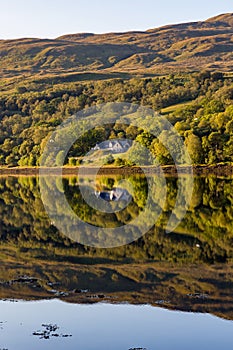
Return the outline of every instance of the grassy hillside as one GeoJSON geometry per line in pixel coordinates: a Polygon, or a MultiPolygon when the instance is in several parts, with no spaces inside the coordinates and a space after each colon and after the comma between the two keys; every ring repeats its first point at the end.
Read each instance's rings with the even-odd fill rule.
{"type": "Polygon", "coordinates": [[[198,22],[167,26],[142,32],[111,33],[98,35],[87,33],[81,34],[65,35],[53,40],[37,39],[0,40],[0,71],[2,79],[6,80],[17,77],[17,79],[27,79],[31,77],[56,76],[62,74],[88,72],[96,73],[101,72],[105,74],[115,73],[142,74],[165,74],[173,72],[185,71],[189,72],[204,69],[227,71],[233,71],[233,44],[232,40],[233,28],[233,13],[215,17],[203,22],[198,22]]]}

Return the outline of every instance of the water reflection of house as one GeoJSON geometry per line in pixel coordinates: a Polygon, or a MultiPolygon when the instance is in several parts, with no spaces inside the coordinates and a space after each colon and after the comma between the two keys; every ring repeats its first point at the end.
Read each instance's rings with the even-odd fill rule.
{"type": "Polygon", "coordinates": [[[131,147],[132,143],[128,140],[108,140],[96,145],[93,149],[94,150],[106,150],[111,151],[115,153],[121,153],[125,152],[131,147]]]}
{"type": "Polygon", "coordinates": [[[120,201],[120,200],[124,201],[128,201],[131,197],[130,193],[125,189],[119,188],[113,188],[112,190],[108,191],[95,191],[95,194],[97,198],[100,198],[106,201],[120,201]]]}

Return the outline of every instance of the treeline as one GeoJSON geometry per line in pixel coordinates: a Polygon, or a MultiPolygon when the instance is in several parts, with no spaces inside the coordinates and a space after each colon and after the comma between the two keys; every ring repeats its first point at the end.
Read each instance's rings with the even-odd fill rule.
{"type": "MultiPolygon", "coordinates": [[[[225,77],[220,73],[203,72],[186,75],[171,75],[157,78],[122,80],[118,79],[106,81],[61,84],[53,86],[47,85],[39,86],[19,85],[14,93],[8,94],[4,93],[0,94],[0,166],[32,166],[39,165],[42,152],[50,134],[60,123],[70,116],[86,107],[108,102],[130,102],[152,107],[153,109],[165,114],[168,119],[184,139],[194,163],[211,164],[221,162],[233,162],[233,78],[225,77]],[[175,106],[169,110],[163,109],[170,106],[175,106]]],[[[172,159],[166,149],[143,130],[136,130],[132,128],[115,124],[108,130],[94,130],[90,136],[77,141],[67,158],[67,162],[73,157],[70,161],[72,165],[76,165],[74,158],[82,156],[96,143],[108,138],[122,138],[126,137],[136,139],[147,146],[162,164],[172,164],[172,159]]]]}
{"type": "MultiPolygon", "coordinates": [[[[92,259],[100,258],[123,261],[166,261],[182,263],[205,263],[228,262],[232,261],[233,255],[232,243],[233,239],[233,210],[232,179],[196,178],[194,185],[194,192],[189,211],[179,226],[173,233],[167,234],[164,229],[174,207],[177,194],[177,179],[167,178],[167,197],[163,212],[156,224],[149,232],[134,243],[111,249],[99,249],[81,245],[60,234],[44,211],[43,204],[40,198],[38,179],[25,177],[15,178],[0,178],[0,220],[1,230],[0,234],[2,246],[9,245],[30,256],[46,259],[50,258],[77,261],[81,256],[92,259]]],[[[140,180],[136,177],[132,179],[135,190],[132,203],[124,210],[112,214],[100,213],[86,204],[77,186],[77,178],[65,178],[64,185],[67,198],[72,208],[82,220],[96,225],[114,227],[118,225],[122,226],[129,222],[140,213],[145,204],[146,196],[145,182],[140,180]]],[[[114,186],[117,180],[116,178],[104,179],[103,185],[114,186]]]]}

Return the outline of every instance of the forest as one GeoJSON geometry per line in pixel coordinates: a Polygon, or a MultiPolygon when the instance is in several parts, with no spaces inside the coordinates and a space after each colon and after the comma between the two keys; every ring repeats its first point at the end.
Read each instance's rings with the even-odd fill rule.
{"type": "MultiPolygon", "coordinates": [[[[9,92],[4,91],[0,93],[0,166],[5,167],[39,166],[42,152],[51,134],[64,120],[87,107],[109,102],[127,102],[149,107],[166,117],[172,124],[183,139],[194,164],[206,164],[229,163],[233,162],[233,78],[228,74],[206,71],[187,74],[173,74],[149,78],[113,79],[98,81],[74,82],[48,82],[17,84],[13,90],[9,92]]],[[[154,137],[142,129],[116,123],[106,128],[97,128],[88,135],[83,135],[71,148],[66,158],[65,165],[79,165],[79,157],[83,157],[96,143],[107,139],[126,138],[138,141],[149,149],[161,165],[173,164],[173,161],[167,149],[154,137]]],[[[124,165],[119,156],[118,159],[108,161],[117,165],[124,165]]]]}

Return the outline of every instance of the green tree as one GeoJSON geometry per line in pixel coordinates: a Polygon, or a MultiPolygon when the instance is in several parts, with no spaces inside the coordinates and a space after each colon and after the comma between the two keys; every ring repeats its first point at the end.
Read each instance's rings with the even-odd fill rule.
{"type": "Polygon", "coordinates": [[[203,163],[204,159],[204,151],[202,147],[202,143],[200,138],[192,133],[188,133],[185,139],[185,144],[187,148],[187,150],[194,164],[203,163]]]}

